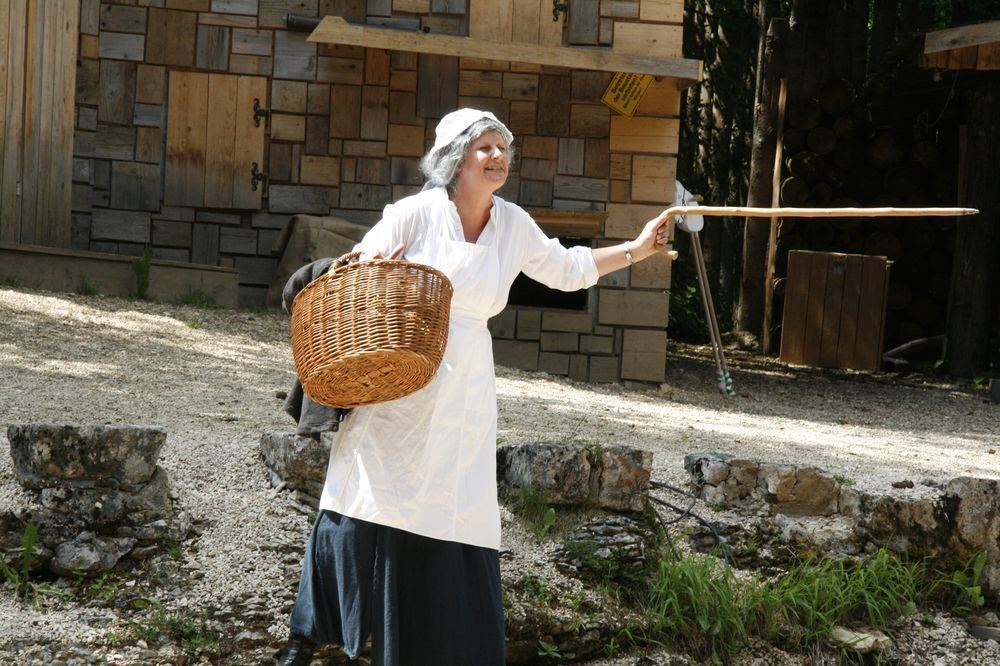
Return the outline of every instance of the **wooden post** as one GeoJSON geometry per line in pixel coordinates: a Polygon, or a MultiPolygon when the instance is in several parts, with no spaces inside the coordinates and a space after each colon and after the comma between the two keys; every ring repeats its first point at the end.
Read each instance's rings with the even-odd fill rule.
{"type": "MultiPolygon", "coordinates": [[[[777,18],[770,22],[764,49],[761,91],[756,108],[747,206],[773,205],[771,194],[779,120],[778,107],[780,88],[780,78],[783,68],[784,42],[788,29],[787,19],[777,18]]],[[[744,331],[761,331],[763,318],[769,225],[764,219],[747,217],[745,224],[741,275],[737,319],[737,329],[744,331]]]]}
{"type": "MultiPolygon", "coordinates": [[[[771,217],[764,282],[764,311],[761,332],[761,352],[766,355],[771,353],[771,336],[773,312],[774,280],[776,261],[778,217],[771,217]]],[[[779,87],[778,104],[778,123],[774,162],[772,175],[771,194],[772,207],[777,207],[780,202],[780,185],[782,162],[782,147],[787,90],[786,80],[782,79],[779,87]]]]}
{"type": "Polygon", "coordinates": [[[996,284],[998,279],[996,262],[1000,247],[1000,235],[996,226],[1000,217],[1000,196],[996,187],[996,175],[1000,170],[1000,131],[996,119],[1000,104],[1000,80],[987,77],[968,92],[969,97],[967,137],[960,152],[960,202],[982,208],[982,214],[976,218],[957,220],[955,249],[948,305],[947,332],[947,356],[951,373],[958,376],[970,377],[987,368],[990,361],[990,336],[1000,310],[997,305],[996,284]]]}

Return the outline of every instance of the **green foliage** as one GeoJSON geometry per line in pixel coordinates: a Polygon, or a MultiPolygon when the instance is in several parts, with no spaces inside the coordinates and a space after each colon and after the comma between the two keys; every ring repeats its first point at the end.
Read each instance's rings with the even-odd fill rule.
{"type": "Polygon", "coordinates": [[[550,606],[556,599],[555,593],[546,586],[545,582],[536,576],[529,574],[525,574],[516,582],[515,587],[523,592],[525,597],[537,604],[545,606],[550,606]]]}
{"type": "Polygon", "coordinates": [[[543,494],[526,483],[519,487],[511,505],[512,511],[525,519],[528,525],[539,539],[546,537],[549,533],[556,521],[557,516],[554,508],[549,506],[543,494]]]}
{"type": "Polygon", "coordinates": [[[843,486],[851,486],[855,485],[856,481],[849,477],[842,475],[838,474],[833,477],[835,481],[836,481],[843,486]]]}
{"type": "Polygon", "coordinates": [[[7,564],[2,554],[0,554],[0,576],[13,587],[16,597],[30,603],[36,608],[41,608],[41,596],[57,597],[69,597],[66,591],[55,588],[46,583],[33,580],[32,575],[35,568],[38,537],[37,527],[33,522],[29,521],[22,536],[17,561],[13,567],[7,564]]]}
{"type": "Polygon", "coordinates": [[[150,272],[152,257],[151,249],[149,245],[145,245],[142,257],[134,259],[132,263],[133,271],[136,278],[136,295],[139,300],[147,300],[150,281],[150,272]]]}
{"type": "Polygon", "coordinates": [[[0,555],[0,571],[7,582],[13,586],[17,597],[23,599],[28,599],[33,601],[36,595],[36,589],[31,580],[31,573],[34,568],[36,559],[36,548],[38,541],[37,526],[32,522],[28,522],[23,533],[19,550],[19,564],[14,568],[10,567],[0,555]]]}
{"type": "Polygon", "coordinates": [[[556,645],[552,644],[540,639],[539,642],[539,647],[538,656],[558,660],[567,660],[575,658],[575,653],[561,653],[556,645]]]}
{"type": "Polygon", "coordinates": [[[648,609],[651,620],[650,629],[653,637],[667,639],[684,645],[699,659],[716,663],[726,663],[745,645],[747,637],[746,614],[742,604],[740,587],[731,569],[721,561],[711,556],[692,556],[680,560],[664,557],[654,578],[648,609]]]}
{"type": "Polygon", "coordinates": [[[81,276],[78,284],[75,293],[80,295],[89,296],[97,295],[100,293],[97,289],[89,280],[86,276],[81,276]]]}
{"type": "MultiPolygon", "coordinates": [[[[888,632],[899,617],[909,615],[924,603],[965,611],[981,607],[984,601],[980,584],[986,560],[985,553],[980,553],[959,570],[948,574],[930,571],[924,563],[908,563],[883,548],[862,562],[841,558],[808,559],[782,575],[771,578],[738,579],[726,564],[713,556],[693,556],[678,560],[665,556],[654,575],[647,603],[648,625],[641,634],[627,636],[629,642],[668,642],[683,646],[703,663],[727,663],[749,645],[750,638],[781,642],[794,649],[809,651],[825,645],[834,626],[860,625],[888,632]]],[[[619,635],[612,646],[619,647],[626,637],[619,635]]],[[[845,649],[844,658],[855,658],[853,652],[845,649]]]]}
{"type": "Polygon", "coordinates": [[[204,613],[169,613],[164,610],[161,603],[155,599],[140,599],[133,602],[136,608],[142,610],[150,609],[148,614],[136,620],[127,622],[127,626],[132,636],[153,643],[161,641],[161,637],[174,641],[191,650],[213,650],[217,645],[217,638],[207,626],[207,619],[204,613]]]}
{"type": "Polygon", "coordinates": [[[181,561],[184,557],[183,543],[173,538],[164,537],[161,541],[165,553],[174,561],[181,561]]]}
{"type": "Polygon", "coordinates": [[[108,601],[114,598],[121,589],[122,585],[121,579],[110,573],[106,573],[100,577],[88,582],[81,579],[78,580],[78,584],[82,589],[82,596],[86,599],[93,600],[108,601]]]}
{"type": "Polygon", "coordinates": [[[616,584],[625,586],[629,588],[638,588],[645,581],[645,572],[615,552],[608,557],[602,557],[597,554],[601,544],[593,540],[571,540],[564,543],[563,548],[568,558],[575,563],[578,562],[580,573],[585,577],[604,585],[616,584]]]}
{"type": "Polygon", "coordinates": [[[960,569],[949,574],[939,572],[927,585],[923,591],[924,598],[927,602],[938,605],[953,612],[960,613],[967,613],[982,607],[985,603],[981,584],[987,558],[987,553],[983,551],[974,556],[960,569]]]}
{"type": "Polygon", "coordinates": [[[192,329],[197,329],[200,327],[199,326],[198,322],[194,321],[185,321],[184,325],[192,329]]]}

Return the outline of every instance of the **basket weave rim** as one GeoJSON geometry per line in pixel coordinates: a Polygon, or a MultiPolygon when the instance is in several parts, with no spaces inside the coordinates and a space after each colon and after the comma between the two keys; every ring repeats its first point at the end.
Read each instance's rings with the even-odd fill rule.
{"type": "Polygon", "coordinates": [[[360,261],[346,264],[324,274],[318,277],[302,288],[293,300],[291,310],[294,311],[297,301],[314,288],[318,288],[323,282],[339,276],[350,270],[358,270],[376,265],[385,265],[389,268],[396,266],[413,266],[438,276],[449,291],[454,292],[450,279],[441,271],[431,266],[417,262],[395,259],[384,259],[380,258],[360,261]]]}

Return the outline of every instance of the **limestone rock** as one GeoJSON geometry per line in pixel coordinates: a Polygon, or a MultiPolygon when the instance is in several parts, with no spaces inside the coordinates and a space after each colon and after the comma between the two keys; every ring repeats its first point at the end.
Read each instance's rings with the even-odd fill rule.
{"type": "Polygon", "coordinates": [[[564,570],[585,575],[601,574],[620,579],[642,571],[646,562],[646,544],[652,537],[639,523],[625,516],[610,516],[605,518],[592,521],[569,533],[566,537],[563,544],[551,557],[564,570]]]}
{"type": "Polygon", "coordinates": [[[951,531],[947,510],[940,498],[913,498],[890,495],[874,496],[864,495],[862,501],[862,514],[858,522],[859,532],[877,546],[885,546],[898,553],[915,556],[934,555],[942,552],[951,531]]]}
{"type": "Polygon", "coordinates": [[[260,449],[265,464],[271,472],[272,485],[276,487],[282,482],[293,488],[305,490],[314,495],[317,488],[321,491],[328,465],[332,434],[324,433],[319,441],[307,436],[302,436],[286,432],[270,432],[263,435],[260,441],[260,449]]]}
{"type": "Polygon", "coordinates": [[[95,486],[104,487],[136,486],[149,481],[155,470],[160,451],[167,437],[164,428],[127,425],[116,426],[108,425],[81,426],[33,423],[9,425],[8,434],[17,479],[25,487],[37,489],[63,485],[95,486]]]}
{"type": "Polygon", "coordinates": [[[47,509],[65,515],[85,525],[98,527],[117,523],[121,521],[138,524],[169,516],[172,509],[167,473],[158,465],[151,480],[134,491],[101,487],[86,487],[70,486],[43,488],[39,494],[39,502],[47,509]]]}
{"type": "Polygon", "coordinates": [[[794,517],[779,513],[774,516],[774,524],[778,531],[781,539],[786,542],[804,545],[825,553],[840,553],[850,555],[857,555],[862,551],[854,527],[854,522],[848,518],[836,516],[832,517],[794,517]]]}
{"type": "Polygon", "coordinates": [[[685,466],[691,474],[693,483],[700,491],[700,496],[707,504],[718,504],[726,507],[731,506],[752,507],[763,503],[760,494],[757,490],[757,476],[760,469],[759,465],[751,460],[744,460],[730,456],[724,458],[716,454],[709,454],[704,457],[692,461],[691,466],[685,458],[685,466]]]}
{"type": "Polygon", "coordinates": [[[945,487],[945,503],[956,505],[954,515],[954,532],[951,545],[961,559],[967,560],[976,554],[985,551],[988,558],[983,573],[983,587],[987,594],[997,595],[1000,591],[1000,481],[977,478],[961,477],[951,480],[945,487]]]}
{"type": "Polygon", "coordinates": [[[647,500],[652,464],[652,452],[626,447],[611,447],[601,451],[600,460],[600,472],[597,502],[602,508],[625,511],[642,511],[647,500]]]}
{"type": "Polygon", "coordinates": [[[711,470],[726,470],[725,465],[719,465],[713,463],[724,463],[735,458],[732,454],[721,452],[693,452],[686,455],[683,462],[685,470],[692,476],[692,481],[697,489],[706,483],[717,485],[721,480],[714,477],[710,480],[706,480],[705,475],[706,465],[711,465],[711,470]]]}
{"type": "Polygon", "coordinates": [[[574,445],[550,443],[531,443],[498,447],[497,453],[498,484],[507,493],[527,486],[543,496],[547,503],[557,505],[589,505],[616,511],[641,511],[647,502],[652,462],[652,453],[626,446],[609,446],[591,449],[574,445]]]}
{"type": "Polygon", "coordinates": [[[111,570],[133,547],[136,543],[134,539],[97,536],[89,532],[82,532],[72,540],[62,543],[56,548],[54,556],[48,565],[57,575],[73,576],[96,576],[111,570]]]}
{"type": "Polygon", "coordinates": [[[759,475],[759,484],[766,492],[768,500],[773,501],[775,512],[795,516],[828,516],[838,512],[840,489],[840,484],[832,477],[813,467],[799,467],[765,464],[761,464],[759,475]]]}
{"type": "Polygon", "coordinates": [[[892,647],[892,642],[890,638],[878,630],[868,629],[861,631],[853,630],[840,626],[835,626],[831,632],[831,639],[835,646],[850,649],[862,654],[882,652],[892,647]]]}
{"type": "Polygon", "coordinates": [[[587,450],[578,446],[542,443],[501,446],[497,451],[497,466],[498,478],[507,489],[527,487],[544,496],[548,504],[573,505],[586,504],[591,495],[591,467],[587,450]]]}

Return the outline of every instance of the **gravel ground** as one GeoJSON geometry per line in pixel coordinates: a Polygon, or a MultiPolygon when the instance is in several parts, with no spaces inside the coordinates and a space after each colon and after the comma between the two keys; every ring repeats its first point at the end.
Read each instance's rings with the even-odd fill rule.
{"type": "MultiPolygon", "coordinates": [[[[293,576],[308,527],[307,517],[290,510],[287,496],[273,493],[258,457],[258,439],[263,431],[292,429],[274,394],[288,388],[293,378],[287,318],[277,313],[241,312],[0,288],[0,424],[31,421],[156,424],[166,427],[169,436],[161,460],[182,508],[194,517],[200,533],[183,558],[183,571],[190,573],[177,604],[190,607],[262,607],[270,637],[284,637],[293,576]]],[[[694,450],[721,450],[764,461],[812,464],[854,479],[861,490],[881,491],[897,480],[945,479],[965,475],[1000,478],[1000,407],[987,403],[982,392],[945,383],[792,368],[736,352],[730,354],[738,397],[726,399],[717,393],[708,349],[678,345],[671,349],[667,382],[659,387],[589,386],[550,376],[498,368],[499,434],[507,442],[554,440],[629,444],[654,451],[654,478],[671,483],[684,483],[683,455],[694,450]]],[[[30,610],[5,595],[0,596],[0,662],[17,661],[27,645],[91,645],[107,632],[108,615],[65,603],[42,612],[30,610]]],[[[962,663],[974,652],[979,663],[1000,663],[1000,648],[972,640],[944,617],[934,628],[912,627],[911,646],[925,640],[944,649],[939,659],[923,660],[928,651],[901,652],[901,664],[962,663]]],[[[0,510],[20,506],[28,498],[15,482],[9,455],[0,454],[0,510]]],[[[529,548],[528,540],[505,520],[505,548],[529,548]]],[[[599,662],[608,665],[637,663],[631,658],[599,662]]],[[[760,663],[795,663],[766,655],[760,663]]],[[[0,449],[7,450],[6,434],[0,434],[0,449]]],[[[124,647],[120,664],[130,660],[124,647]]],[[[118,662],[105,650],[102,658],[118,662]]],[[[230,623],[239,632],[241,620],[230,623]]]]}

